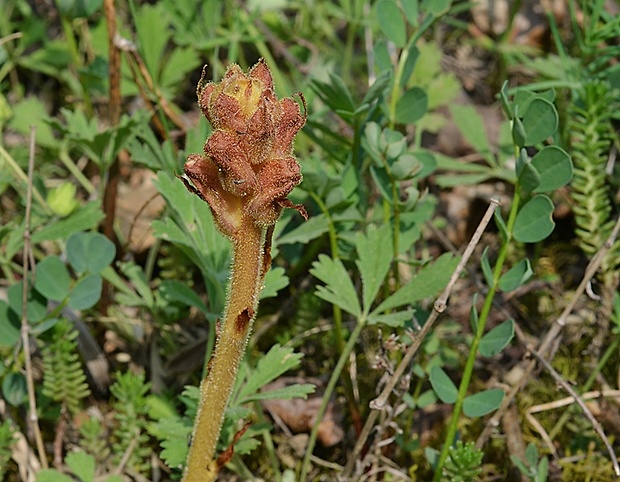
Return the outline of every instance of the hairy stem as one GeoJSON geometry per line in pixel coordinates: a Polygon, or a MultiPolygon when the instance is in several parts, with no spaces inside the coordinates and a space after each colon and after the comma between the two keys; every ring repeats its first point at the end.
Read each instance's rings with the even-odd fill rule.
{"type": "Polygon", "coordinates": [[[244,234],[233,239],[233,258],[231,279],[228,291],[228,301],[224,316],[224,322],[217,341],[209,372],[201,385],[201,395],[185,474],[183,480],[187,482],[202,482],[214,480],[219,468],[214,457],[226,407],[235,382],[240,362],[244,355],[258,302],[258,293],[260,288],[263,259],[264,230],[251,222],[246,222],[244,227],[238,231],[244,234]]]}

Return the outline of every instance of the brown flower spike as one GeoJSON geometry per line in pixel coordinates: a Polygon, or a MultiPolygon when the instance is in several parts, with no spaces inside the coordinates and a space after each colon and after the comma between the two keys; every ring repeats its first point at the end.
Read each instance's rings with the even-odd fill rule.
{"type": "MultiPolygon", "coordinates": [[[[237,65],[230,66],[221,82],[203,84],[202,79],[198,86],[197,93],[201,110],[212,125],[214,131],[205,144],[203,155],[190,155],[183,169],[194,185],[198,194],[210,205],[217,225],[224,234],[233,238],[239,234],[243,218],[251,218],[258,226],[267,227],[275,224],[284,207],[293,207],[306,217],[305,209],[300,205],[294,205],[286,198],[302,178],[300,167],[293,154],[293,139],[305,123],[306,115],[301,113],[299,105],[291,98],[277,99],[274,90],[272,74],[262,58],[246,75],[237,65]]],[[[299,94],[303,104],[305,109],[304,97],[299,94]]]]}
{"type": "Polygon", "coordinates": [[[276,99],[271,72],[261,59],[246,75],[237,65],[230,66],[221,82],[203,84],[202,78],[197,89],[198,100],[202,111],[213,127],[213,132],[205,144],[203,155],[191,155],[183,168],[188,179],[183,179],[187,187],[208,203],[218,228],[232,241],[233,259],[226,307],[207,376],[201,385],[201,394],[183,482],[209,482],[214,480],[220,468],[231,457],[234,447],[230,447],[217,458],[215,453],[224,414],[247,343],[258,306],[258,297],[264,276],[270,265],[270,240],[273,227],[284,207],[294,208],[306,218],[306,212],[302,205],[295,205],[286,198],[302,178],[300,167],[293,155],[293,139],[306,122],[304,97],[299,93],[304,109],[302,114],[299,104],[290,98],[276,99]]]}

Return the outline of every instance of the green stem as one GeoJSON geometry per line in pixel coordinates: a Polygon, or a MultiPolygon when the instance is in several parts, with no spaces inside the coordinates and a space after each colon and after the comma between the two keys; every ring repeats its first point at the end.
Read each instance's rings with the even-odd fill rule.
{"type": "Polygon", "coordinates": [[[316,416],[316,420],[313,426],[308,442],[300,473],[299,482],[305,482],[309,471],[310,461],[316,442],[319,426],[326,412],[328,404],[333,393],[337,382],[343,369],[347,363],[349,356],[353,350],[366,323],[365,318],[359,319],[355,328],[351,334],[349,339],[345,347],[331,376],[323,396],[322,403],[316,416]]]}
{"type": "Polygon", "coordinates": [[[251,220],[246,220],[238,231],[243,234],[232,240],[233,248],[233,258],[231,279],[228,291],[228,302],[225,310],[223,326],[217,340],[210,370],[200,387],[201,394],[186,470],[183,478],[183,482],[209,482],[215,480],[218,471],[217,462],[214,458],[226,407],[235,382],[240,362],[244,355],[258,303],[263,257],[264,230],[255,225],[251,220]]]}
{"type": "Polygon", "coordinates": [[[70,157],[69,158],[67,143],[63,142],[59,152],[59,158],[64,165],[67,169],[86,191],[91,195],[95,193],[96,189],[90,181],[76,165],[70,157]]]}
{"type": "Polygon", "coordinates": [[[500,278],[507,255],[520,202],[520,187],[517,182],[507,225],[507,238],[501,248],[495,266],[493,274],[493,282],[489,289],[484,302],[474,336],[471,344],[467,361],[463,373],[452,415],[444,442],[435,471],[433,482],[440,482],[443,468],[456,435],[458,423],[461,413],[463,404],[472,376],[479,345],[484,333],[485,328],[492,305],[494,296],[498,288],[500,278]]]}
{"type": "MultiPolygon", "coordinates": [[[[27,186],[28,182],[27,176],[16,161],[12,157],[0,144],[0,159],[4,159],[4,162],[0,162],[0,168],[4,169],[4,163],[7,163],[14,172],[17,179],[22,182],[27,186]]],[[[46,201],[36,187],[37,186],[32,186],[33,192],[32,191],[33,196],[39,204],[42,207],[46,214],[51,214],[51,211],[46,201]]]]}

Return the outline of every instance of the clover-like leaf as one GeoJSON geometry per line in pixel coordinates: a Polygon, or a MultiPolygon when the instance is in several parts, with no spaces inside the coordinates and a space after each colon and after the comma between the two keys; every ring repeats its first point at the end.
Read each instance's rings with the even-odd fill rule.
{"type": "Polygon", "coordinates": [[[555,224],[552,218],[554,207],[553,203],[546,195],[536,195],[523,206],[519,211],[516,218],[513,232],[514,238],[518,241],[526,243],[533,243],[538,242],[546,238],[553,231],[555,224]]]}

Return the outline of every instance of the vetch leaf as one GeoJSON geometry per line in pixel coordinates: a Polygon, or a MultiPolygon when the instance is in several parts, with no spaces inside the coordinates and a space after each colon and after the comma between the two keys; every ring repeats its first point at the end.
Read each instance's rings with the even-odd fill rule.
{"type": "Polygon", "coordinates": [[[74,234],[68,239],[66,251],[68,260],[76,271],[82,273],[99,273],[113,261],[116,253],[116,248],[113,242],[100,233],[94,232],[79,232],[74,234]]]}
{"type": "Polygon", "coordinates": [[[376,5],[376,17],[382,32],[386,37],[394,43],[397,47],[401,48],[405,46],[406,42],[406,26],[402,13],[394,0],[379,0],[376,5]]]}
{"type": "Polygon", "coordinates": [[[70,283],[71,279],[64,263],[58,256],[50,255],[37,264],[36,273],[35,289],[48,299],[55,301],[62,301],[69,293],[70,283]]]}
{"type": "Polygon", "coordinates": [[[469,319],[471,328],[473,333],[476,333],[478,329],[479,321],[479,317],[476,306],[477,298],[478,294],[476,292],[473,296],[470,310],[470,314],[469,319]]]}
{"type": "MultiPolygon", "coordinates": [[[[28,322],[35,323],[42,321],[46,317],[47,311],[47,300],[37,289],[28,289],[27,300],[27,309],[26,307],[28,322]]],[[[19,282],[8,288],[7,294],[9,307],[20,319],[22,315],[22,302],[23,284],[19,282]]]]}
{"type": "Polygon", "coordinates": [[[96,274],[88,274],[77,282],[72,291],[69,298],[68,305],[72,308],[78,310],[84,310],[90,308],[96,304],[101,297],[102,289],[102,279],[100,275],[96,274]]]}
{"type": "Polygon", "coordinates": [[[463,136],[474,149],[483,156],[487,163],[491,165],[495,164],[492,149],[486,133],[487,131],[482,118],[473,106],[469,105],[460,105],[456,104],[449,107],[455,123],[463,136]]]}
{"type": "Polygon", "coordinates": [[[494,328],[482,337],[479,346],[479,351],[482,356],[488,357],[493,356],[501,352],[510,342],[514,336],[514,320],[509,319],[494,328]]]}
{"type": "Polygon", "coordinates": [[[27,389],[25,376],[20,373],[14,372],[9,372],[4,378],[2,384],[2,393],[3,397],[9,405],[16,407],[22,404],[27,399],[27,389]]]}
{"type": "Polygon", "coordinates": [[[554,207],[553,203],[547,196],[538,194],[525,204],[519,211],[516,218],[513,232],[514,238],[518,241],[526,243],[533,243],[538,242],[544,239],[553,231],[555,224],[552,218],[554,207]]]}
{"type": "Polygon", "coordinates": [[[504,391],[500,389],[489,389],[467,397],[463,400],[463,411],[466,416],[474,418],[483,416],[497,409],[500,405],[504,397],[504,391]]]}
{"type": "Polygon", "coordinates": [[[424,116],[428,109],[428,95],[424,90],[418,87],[413,87],[413,88],[406,90],[399,101],[395,111],[395,119],[397,123],[404,124],[413,124],[424,116]]]}
{"type": "Polygon", "coordinates": [[[558,146],[547,146],[534,155],[531,161],[532,166],[537,170],[540,176],[540,182],[534,190],[536,193],[556,190],[565,185],[571,180],[573,173],[573,167],[570,155],[558,146]]]}
{"type": "Polygon", "coordinates": [[[554,105],[546,99],[538,98],[534,98],[529,104],[522,119],[523,126],[525,131],[524,145],[528,146],[532,146],[545,140],[556,132],[558,128],[558,115],[554,105]]]}
{"type": "Polygon", "coordinates": [[[528,259],[523,259],[500,277],[499,284],[499,288],[503,291],[507,292],[515,290],[529,279],[533,274],[530,263],[528,259]]]}
{"type": "Polygon", "coordinates": [[[373,301],[377,295],[389,270],[393,258],[391,225],[383,225],[379,228],[373,225],[368,225],[367,234],[357,233],[356,238],[356,244],[358,255],[358,259],[356,263],[359,269],[362,280],[364,313],[368,313],[373,301]]]}
{"type": "Polygon", "coordinates": [[[316,295],[324,300],[334,304],[357,317],[361,317],[361,309],[355,288],[342,262],[338,259],[335,260],[326,255],[320,254],[318,261],[314,262],[310,273],[325,283],[327,286],[317,286],[316,295]]]}
{"type": "Polygon", "coordinates": [[[428,297],[435,295],[446,286],[459,260],[448,253],[446,253],[433,262],[425,266],[419,271],[418,275],[401,288],[396,292],[386,299],[373,311],[373,315],[383,312],[387,310],[414,303],[428,297]]]}
{"type": "Polygon", "coordinates": [[[458,394],[458,389],[443,369],[439,366],[435,366],[430,370],[429,379],[432,387],[440,400],[445,403],[451,404],[456,402],[458,394]]]}
{"type": "Polygon", "coordinates": [[[484,277],[486,282],[488,286],[493,286],[493,271],[490,264],[488,257],[488,252],[489,248],[488,246],[483,249],[481,260],[481,266],[484,277]]]}
{"type": "Polygon", "coordinates": [[[15,346],[20,337],[20,325],[19,320],[15,312],[10,309],[8,304],[4,301],[0,299],[0,333],[3,333],[0,337],[0,347],[9,348],[15,346]]]}

